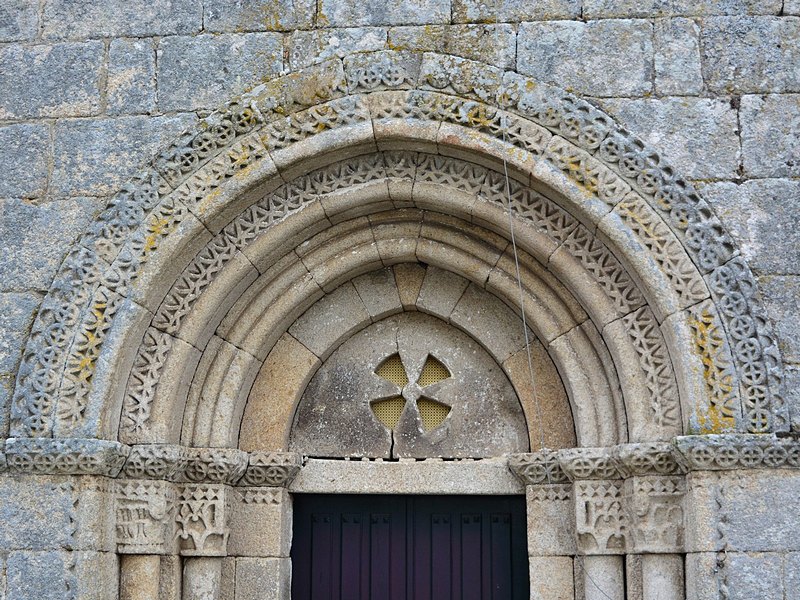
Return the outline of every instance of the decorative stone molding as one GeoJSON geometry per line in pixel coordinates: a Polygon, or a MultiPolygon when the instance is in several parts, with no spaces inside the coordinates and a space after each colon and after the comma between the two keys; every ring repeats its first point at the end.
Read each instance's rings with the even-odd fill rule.
{"type": "Polygon", "coordinates": [[[800,468],[800,440],[795,437],[778,437],[771,435],[758,436],[732,435],[715,435],[713,436],[687,436],[677,438],[675,442],[677,448],[690,471],[706,471],[775,468],[800,468]]]}
{"type": "Polygon", "coordinates": [[[173,445],[133,445],[122,471],[123,476],[135,479],[139,478],[158,479],[169,481],[178,481],[178,476],[186,467],[187,459],[185,448],[173,445]]]}
{"type": "Polygon", "coordinates": [[[627,509],[633,553],[679,553],[684,551],[684,523],[683,498],[686,492],[686,482],[684,477],[635,476],[625,480],[623,490],[625,509],[627,509]]]}
{"type": "Polygon", "coordinates": [[[130,448],[118,442],[90,439],[8,438],[5,444],[5,452],[8,469],[11,473],[26,474],[69,475],[101,475],[116,477],[122,469],[130,448]]]}
{"type": "Polygon", "coordinates": [[[602,448],[579,448],[560,451],[557,456],[562,469],[572,481],[586,480],[623,479],[627,473],[617,459],[614,453],[602,448]]]}
{"type": "Polygon", "coordinates": [[[301,458],[299,454],[274,452],[252,452],[249,456],[249,461],[244,475],[238,484],[245,486],[257,486],[288,487],[299,472],[301,467],[301,458]]]}
{"type": "MultiPolygon", "coordinates": [[[[697,423],[705,431],[781,431],[789,428],[781,392],[782,369],[777,344],[761,309],[753,277],[737,253],[735,245],[703,199],[652,151],[591,105],[561,90],[479,63],[444,55],[382,52],[344,60],[334,60],[273,80],[223,108],[164,150],[150,167],[126,184],[67,256],[38,313],[19,368],[12,409],[12,434],[23,437],[100,434],[94,421],[108,395],[97,389],[96,371],[114,322],[124,314],[127,299],[140,288],[148,264],[169,261],[177,237],[190,236],[197,219],[217,232],[222,209],[214,204],[219,191],[233,190],[270,173],[303,171],[303,162],[316,154],[411,137],[447,148],[477,150],[493,161],[510,147],[510,170],[543,177],[549,185],[574,185],[583,190],[582,215],[608,235],[613,230],[635,242],[655,269],[648,281],[662,282],[666,295],[646,294],[658,319],[710,296],[716,310],[703,311],[714,319],[697,318],[696,335],[703,361],[712,361],[712,380],[724,388],[710,391],[720,411],[742,411],[741,423],[727,418],[697,423]],[[728,339],[721,359],[716,340],[728,339]]],[[[633,251],[626,257],[635,269],[647,269],[633,251]]],[[[125,413],[147,415],[139,410],[134,396],[125,413]]],[[[136,373],[146,373],[146,364],[137,364],[136,373]]],[[[670,411],[658,407],[662,418],[670,411]]]]}
{"type": "Polygon", "coordinates": [[[569,481],[567,474],[563,471],[556,452],[545,450],[537,453],[509,455],[508,466],[517,477],[526,485],[534,485],[556,483],[563,483],[569,481]]]}

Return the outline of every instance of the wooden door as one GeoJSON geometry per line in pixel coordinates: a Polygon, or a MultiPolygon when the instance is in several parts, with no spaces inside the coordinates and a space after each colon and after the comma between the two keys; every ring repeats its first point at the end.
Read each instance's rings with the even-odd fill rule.
{"type": "Polygon", "coordinates": [[[292,552],[292,600],[512,600],[528,598],[528,571],[524,496],[379,496],[332,495],[296,495],[294,499],[294,534],[292,552]]]}

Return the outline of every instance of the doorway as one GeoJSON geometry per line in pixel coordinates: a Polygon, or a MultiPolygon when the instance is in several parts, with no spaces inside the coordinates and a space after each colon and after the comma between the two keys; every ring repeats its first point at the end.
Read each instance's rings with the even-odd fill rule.
{"type": "Polygon", "coordinates": [[[521,600],[529,597],[525,501],[524,496],[300,495],[294,496],[294,535],[292,549],[292,600],[521,600]]]}

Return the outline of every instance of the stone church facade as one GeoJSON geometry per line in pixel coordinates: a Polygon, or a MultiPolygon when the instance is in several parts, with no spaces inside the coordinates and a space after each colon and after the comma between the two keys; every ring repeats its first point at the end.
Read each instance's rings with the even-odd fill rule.
{"type": "Polygon", "coordinates": [[[538,600],[800,600],[800,332],[800,278],[800,4],[795,0],[515,0],[311,1],[257,0],[11,0],[0,7],[0,243],[0,599],[289,600],[299,560],[293,505],[311,495],[506,497],[525,502],[525,595],[538,600]]]}

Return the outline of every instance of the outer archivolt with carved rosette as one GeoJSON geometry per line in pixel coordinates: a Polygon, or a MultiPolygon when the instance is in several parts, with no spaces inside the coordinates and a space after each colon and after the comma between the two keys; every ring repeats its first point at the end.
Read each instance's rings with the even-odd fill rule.
{"type": "MultiPolygon", "coordinates": [[[[717,401],[724,417],[729,405],[735,406],[731,420],[693,424],[702,430],[729,429],[758,432],[788,429],[780,390],[782,370],[776,343],[761,309],[752,276],[737,254],[735,246],[706,203],[653,152],[592,106],[560,90],[485,65],[441,55],[383,52],[336,60],[275,79],[205,120],[196,130],[181,137],[151,165],[122,188],[66,258],[39,311],[19,369],[12,410],[13,436],[94,435],[113,429],[115,407],[103,406],[120,377],[112,370],[98,370],[98,364],[117,365],[114,328],[125,319],[138,320],[137,304],[156,309],[152,300],[166,292],[154,287],[163,274],[182,265],[174,257],[204,230],[199,223],[216,233],[245,207],[229,200],[252,186],[277,187],[277,172],[287,175],[304,171],[303,161],[315,155],[376,145],[376,141],[413,139],[415,144],[479,157],[495,165],[505,156],[512,176],[556,188],[577,219],[606,233],[620,262],[634,274],[658,321],[673,316],[709,296],[718,309],[708,312],[718,321],[709,327],[728,340],[730,397],[717,401]],[[615,232],[629,239],[642,250],[629,251],[613,240],[615,232]]],[[[189,293],[203,284],[189,277],[181,285],[189,293]]],[[[717,361],[718,356],[705,354],[701,360],[717,361]]],[[[166,329],[178,324],[159,321],[166,329]]],[[[694,351],[706,352],[700,343],[694,351]]]]}

